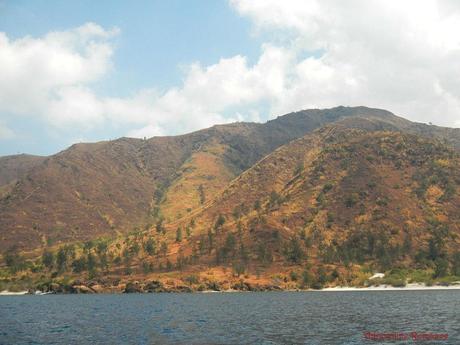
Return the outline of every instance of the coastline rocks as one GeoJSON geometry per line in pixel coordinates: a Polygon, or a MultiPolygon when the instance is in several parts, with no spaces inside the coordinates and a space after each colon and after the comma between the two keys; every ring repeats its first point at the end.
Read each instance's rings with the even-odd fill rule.
{"type": "Polygon", "coordinates": [[[216,291],[220,291],[222,290],[220,284],[214,281],[210,282],[206,282],[206,288],[207,290],[216,291]]]}
{"type": "Polygon", "coordinates": [[[242,291],[251,291],[252,288],[250,284],[248,283],[243,281],[239,281],[238,283],[232,285],[231,287],[233,290],[242,291]]]}
{"type": "Polygon", "coordinates": [[[156,292],[166,292],[166,291],[163,284],[159,281],[154,280],[147,283],[144,287],[144,291],[147,292],[151,293],[156,292]]]}
{"type": "Polygon", "coordinates": [[[250,282],[243,279],[230,281],[203,280],[199,281],[195,284],[189,284],[184,281],[171,279],[164,281],[159,280],[139,281],[121,281],[118,279],[102,279],[82,280],[76,279],[70,283],[58,281],[41,283],[37,285],[31,293],[36,290],[53,293],[64,294],[68,293],[75,294],[114,293],[181,293],[204,292],[233,292],[237,291],[246,292],[275,291],[280,291],[285,289],[277,284],[259,284],[256,282],[250,282]]]}
{"type": "Polygon", "coordinates": [[[143,293],[144,291],[142,288],[142,287],[139,282],[135,281],[136,282],[128,282],[125,287],[123,291],[123,293],[143,293]]]}
{"type": "Polygon", "coordinates": [[[186,293],[190,293],[194,291],[188,286],[180,285],[174,288],[173,292],[177,292],[181,293],[185,292],[186,293]]]}
{"type": "Polygon", "coordinates": [[[83,285],[73,285],[71,288],[71,293],[80,294],[93,294],[97,292],[93,290],[93,289],[87,286],[83,285]]]}

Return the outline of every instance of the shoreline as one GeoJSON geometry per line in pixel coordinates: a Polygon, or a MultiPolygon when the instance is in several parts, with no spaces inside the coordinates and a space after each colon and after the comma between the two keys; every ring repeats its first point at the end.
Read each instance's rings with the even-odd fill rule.
{"type": "MultiPolygon", "coordinates": [[[[460,284],[455,284],[443,286],[441,285],[428,286],[418,283],[412,283],[402,287],[394,287],[390,285],[384,285],[365,287],[349,287],[345,286],[329,287],[321,289],[287,289],[265,290],[254,291],[232,289],[216,291],[217,290],[189,291],[178,291],[138,292],[139,293],[200,293],[204,294],[211,293],[230,293],[253,292],[354,292],[383,291],[422,291],[445,290],[460,290],[460,284]]],[[[6,290],[0,292],[0,296],[13,296],[38,295],[36,296],[51,294],[81,294],[83,293],[37,292],[22,291],[14,292],[6,290]]],[[[88,294],[123,294],[127,292],[102,291],[90,293],[88,294]]]]}
{"type": "Polygon", "coordinates": [[[448,285],[444,286],[440,285],[427,286],[423,284],[414,283],[405,285],[404,287],[394,287],[390,285],[383,285],[367,287],[336,287],[324,288],[320,290],[312,290],[315,291],[323,291],[327,292],[342,291],[411,291],[434,290],[460,290],[460,284],[456,284],[448,285]]]}

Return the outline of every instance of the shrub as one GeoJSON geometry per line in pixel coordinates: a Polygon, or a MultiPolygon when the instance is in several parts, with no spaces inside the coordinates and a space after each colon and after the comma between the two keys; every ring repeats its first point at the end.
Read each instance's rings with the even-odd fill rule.
{"type": "Polygon", "coordinates": [[[285,255],[288,261],[292,262],[293,263],[297,263],[301,262],[304,258],[305,254],[300,244],[299,240],[296,236],[292,236],[285,248],[285,255]]]}
{"type": "Polygon", "coordinates": [[[84,257],[80,257],[80,258],[74,260],[71,265],[72,267],[73,272],[78,273],[80,273],[86,270],[87,268],[86,261],[84,257]]]}
{"type": "Polygon", "coordinates": [[[435,278],[444,277],[448,275],[448,262],[446,259],[442,258],[437,258],[435,261],[435,269],[434,276],[435,278]]]}
{"type": "Polygon", "coordinates": [[[181,242],[182,240],[182,231],[181,227],[177,227],[179,228],[176,231],[176,242],[181,242]]]}
{"type": "Polygon", "coordinates": [[[358,196],[354,193],[350,195],[348,195],[345,199],[345,206],[349,208],[351,208],[355,206],[358,201],[358,196]]]}
{"type": "Polygon", "coordinates": [[[54,257],[53,253],[47,250],[45,250],[42,255],[42,261],[43,265],[48,269],[50,269],[53,267],[54,263],[54,257]]]}
{"type": "Polygon", "coordinates": [[[225,217],[221,214],[220,213],[214,225],[214,229],[216,230],[221,228],[224,224],[225,222],[225,217]]]}
{"type": "Polygon", "coordinates": [[[306,268],[302,273],[302,287],[304,288],[308,288],[312,286],[315,281],[315,280],[309,269],[306,268]]]}
{"type": "Polygon", "coordinates": [[[298,279],[298,273],[295,271],[291,271],[290,274],[290,280],[293,281],[297,281],[298,279]]]}
{"type": "Polygon", "coordinates": [[[154,240],[150,237],[144,245],[144,250],[150,255],[154,255],[156,251],[156,244],[154,240]]]}
{"type": "Polygon", "coordinates": [[[189,285],[198,284],[199,282],[200,281],[198,276],[193,274],[194,275],[190,275],[186,277],[185,276],[185,280],[189,285]]]}

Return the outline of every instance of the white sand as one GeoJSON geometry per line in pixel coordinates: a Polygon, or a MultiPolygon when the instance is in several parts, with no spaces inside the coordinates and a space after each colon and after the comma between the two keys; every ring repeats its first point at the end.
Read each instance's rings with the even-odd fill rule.
{"type": "Polygon", "coordinates": [[[321,290],[315,290],[318,291],[396,291],[427,290],[455,290],[460,289],[460,284],[451,285],[447,286],[441,286],[437,285],[433,286],[425,286],[424,284],[416,283],[407,284],[405,287],[394,287],[389,285],[385,285],[366,287],[361,288],[357,287],[337,287],[325,288],[321,290]]]}
{"type": "Polygon", "coordinates": [[[24,295],[28,293],[28,291],[13,292],[7,291],[9,290],[5,290],[0,292],[0,296],[9,296],[20,295],[24,295]]]}

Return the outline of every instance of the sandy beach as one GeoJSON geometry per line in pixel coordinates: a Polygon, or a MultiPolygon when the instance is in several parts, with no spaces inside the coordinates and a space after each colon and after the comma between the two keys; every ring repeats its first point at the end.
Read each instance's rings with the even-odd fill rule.
{"type": "Polygon", "coordinates": [[[314,290],[317,291],[397,291],[426,290],[456,290],[460,289],[460,283],[452,285],[446,286],[435,285],[433,286],[427,286],[423,284],[416,283],[412,283],[402,287],[394,287],[390,285],[385,285],[366,287],[335,287],[325,288],[321,290],[314,290]]]}

